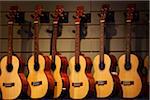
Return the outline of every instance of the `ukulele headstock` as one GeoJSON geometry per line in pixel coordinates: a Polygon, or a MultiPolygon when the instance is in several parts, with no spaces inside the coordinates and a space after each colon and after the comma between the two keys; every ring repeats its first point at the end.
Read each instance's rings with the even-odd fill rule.
{"type": "Polygon", "coordinates": [[[140,12],[136,11],[136,5],[134,4],[129,4],[128,6],[125,14],[126,22],[130,23],[131,22],[135,22],[139,20],[139,13],[140,12]]]}
{"type": "Polygon", "coordinates": [[[64,6],[62,5],[56,5],[55,14],[51,16],[54,18],[54,21],[58,21],[63,18],[64,14],[64,6]]]}
{"type": "Polygon", "coordinates": [[[110,8],[109,4],[104,4],[101,9],[100,12],[100,14],[98,14],[100,18],[100,22],[105,22],[107,15],[110,9],[110,8]]]}
{"type": "Polygon", "coordinates": [[[8,17],[8,22],[13,21],[14,22],[15,21],[15,17],[17,13],[18,9],[18,6],[10,6],[8,14],[6,14],[7,19],[8,17]]]}
{"type": "Polygon", "coordinates": [[[74,16],[75,21],[76,23],[80,23],[81,19],[81,18],[85,16],[84,11],[84,6],[78,6],[76,10],[76,16],[74,16]]]}
{"type": "Polygon", "coordinates": [[[42,15],[43,7],[40,5],[36,5],[35,10],[33,15],[31,15],[34,20],[34,21],[38,21],[40,16],[42,15]]]}
{"type": "Polygon", "coordinates": [[[133,4],[130,4],[129,6],[128,4],[126,17],[126,22],[132,22],[134,17],[135,7],[137,7],[133,4]]]}

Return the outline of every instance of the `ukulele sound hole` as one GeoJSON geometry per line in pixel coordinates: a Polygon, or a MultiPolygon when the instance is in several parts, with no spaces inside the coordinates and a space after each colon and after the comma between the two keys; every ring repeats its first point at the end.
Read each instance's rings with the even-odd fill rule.
{"type": "Polygon", "coordinates": [[[125,65],[125,69],[128,70],[132,69],[131,68],[131,63],[129,62],[128,61],[125,65]]]}
{"type": "Polygon", "coordinates": [[[105,66],[104,62],[100,62],[99,66],[100,70],[104,70],[105,66]]]}
{"type": "Polygon", "coordinates": [[[35,71],[38,71],[39,69],[39,63],[35,62],[34,67],[35,71]]]}
{"type": "Polygon", "coordinates": [[[57,68],[56,67],[55,63],[52,63],[51,66],[52,71],[53,71],[57,68]]]}
{"type": "Polygon", "coordinates": [[[75,71],[78,72],[80,71],[80,64],[76,64],[75,67],[75,71]]]}
{"type": "Polygon", "coordinates": [[[7,71],[10,72],[13,70],[13,65],[12,64],[8,64],[7,67],[7,71]]]}

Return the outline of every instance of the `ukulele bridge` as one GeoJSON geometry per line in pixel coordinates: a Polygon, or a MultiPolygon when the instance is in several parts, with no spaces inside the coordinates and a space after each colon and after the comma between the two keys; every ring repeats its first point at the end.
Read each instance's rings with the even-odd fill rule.
{"type": "Polygon", "coordinates": [[[72,86],[77,87],[83,86],[83,83],[81,82],[79,83],[72,83],[72,86]]]}
{"type": "Polygon", "coordinates": [[[37,86],[42,85],[42,81],[37,81],[39,82],[34,82],[30,83],[34,86],[37,86]]]}
{"type": "Polygon", "coordinates": [[[107,84],[107,81],[101,81],[103,80],[100,81],[96,81],[96,84],[101,85],[103,85],[107,84]]]}
{"type": "Polygon", "coordinates": [[[3,83],[3,86],[6,87],[12,87],[16,84],[12,83],[3,83]]]}
{"type": "Polygon", "coordinates": [[[121,85],[122,84],[125,86],[133,85],[134,83],[134,81],[121,81],[121,85]]]}

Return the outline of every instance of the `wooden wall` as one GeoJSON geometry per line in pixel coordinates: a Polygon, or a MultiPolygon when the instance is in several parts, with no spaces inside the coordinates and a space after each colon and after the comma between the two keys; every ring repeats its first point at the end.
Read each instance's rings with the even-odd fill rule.
{"type": "MultiPolygon", "coordinates": [[[[0,57],[4,56],[7,52],[7,32],[8,34],[7,25],[7,19],[5,15],[9,9],[9,6],[16,5],[18,5],[21,11],[25,11],[25,19],[29,21],[33,22],[32,18],[30,16],[33,12],[36,4],[40,4],[43,5],[45,11],[50,11],[50,13],[53,13],[57,4],[61,4],[64,5],[65,11],[69,11],[69,23],[63,24],[62,37],[61,35],[58,39],[57,45],[57,49],[62,55],[66,56],[68,60],[74,55],[75,43],[74,39],[75,35],[75,34],[71,31],[75,29],[74,20],[72,17],[75,13],[76,7],[82,4],[85,8],[85,12],[91,13],[91,23],[88,23],[88,33],[86,37],[86,38],[81,41],[81,52],[93,59],[98,54],[99,48],[99,31],[100,33],[99,24],[99,18],[97,14],[98,14],[100,9],[103,4],[110,4],[110,6],[115,13],[115,24],[109,25],[108,25],[106,30],[109,35],[106,40],[106,49],[110,51],[110,53],[115,55],[118,59],[119,56],[124,53],[125,49],[125,42],[124,38],[125,34],[125,24],[124,11],[125,11],[128,4],[136,4],[138,10],[140,14],[140,18],[138,22],[133,25],[132,30],[133,28],[132,39],[132,51],[137,54],[141,56],[142,58],[148,55],[149,49],[149,28],[148,19],[145,15],[149,13],[148,9],[148,1],[123,1],[125,2],[119,1],[106,1],[108,2],[100,1],[60,1],[62,2],[54,1],[37,1],[39,2],[31,1],[21,1],[23,2],[17,1],[1,1],[0,4],[1,9],[0,10],[0,57]]],[[[22,55],[25,61],[27,62],[28,57],[32,54],[33,50],[33,39],[28,39],[27,35],[25,34],[21,36],[17,32],[20,27],[18,24],[15,24],[14,29],[14,42],[14,52],[18,54],[18,55],[22,55]]],[[[40,38],[39,36],[40,51],[44,53],[45,55],[49,55],[50,49],[50,41],[51,35],[45,31],[47,30],[45,29],[52,29],[52,18],[50,18],[50,24],[40,24],[40,38]]]]}

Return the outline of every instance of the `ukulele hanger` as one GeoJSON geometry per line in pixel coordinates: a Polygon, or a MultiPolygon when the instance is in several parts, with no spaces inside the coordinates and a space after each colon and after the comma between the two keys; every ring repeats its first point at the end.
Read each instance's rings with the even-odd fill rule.
{"type": "MultiPolygon", "coordinates": [[[[82,39],[86,37],[87,33],[87,23],[90,23],[91,21],[91,13],[87,13],[83,12],[83,15],[78,17],[81,19],[80,22],[80,38],[82,39]]],[[[76,19],[77,19],[77,17],[73,15],[73,18],[76,19]]],[[[72,30],[73,33],[75,33],[75,30],[72,30]]]]}
{"type": "MultiPolygon", "coordinates": [[[[63,23],[68,23],[68,16],[69,12],[67,12],[63,11],[61,15],[57,16],[59,17],[58,24],[58,32],[57,37],[61,36],[62,32],[63,23]]],[[[51,30],[47,29],[46,31],[51,34],[53,33],[53,29],[51,30]]],[[[56,15],[54,14],[50,14],[53,19],[55,19],[56,15]]],[[[63,6],[61,5],[56,5],[59,6],[63,6]]]]}

